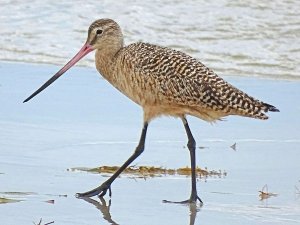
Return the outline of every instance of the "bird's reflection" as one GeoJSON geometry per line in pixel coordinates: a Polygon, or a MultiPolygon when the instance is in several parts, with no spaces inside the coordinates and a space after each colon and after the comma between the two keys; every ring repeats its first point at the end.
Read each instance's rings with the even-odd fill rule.
{"type": "MultiPolygon", "coordinates": [[[[103,197],[99,197],[99,200],[101,201],[97,201],[91,198],[87,197],[80,198],[91,204],[95,206],[102,214],[104,219],[110,223],[108,224],[115,225],[119,225],[118,223],[113,220],[110,213],[111,201],[112,200],[109,200],[108,205],[103,197]]],[[[195,203],[190,203],[189,205],[188,203],[190,213],[189,220],[189,225],[194,225],[196,220],[196,216],[198,212],[199,212],[201,207],[200,207],[195,203]]]]}
{"type": "Polygon", "coordinates": [[[109,200],[109,204],[108,205],[103,197],[99,197],[100,201],[97,201],[91,198],[87,197],[84,197],[80,199],[82,199],[89,203],[93,205],[98,209],[99,209],[102,214],[104,219],[110,223],[108,224],[114,225],[118,225],[112,218],[110,212],[111,200],[109,200]]]}
{"type": "Polygon", "coordinates": [[[197,212],[200,210],[196,203],[191,203],[189,204],[190,214],[190,218],[189,225],[194,225],[195,223],[197,212]]]}

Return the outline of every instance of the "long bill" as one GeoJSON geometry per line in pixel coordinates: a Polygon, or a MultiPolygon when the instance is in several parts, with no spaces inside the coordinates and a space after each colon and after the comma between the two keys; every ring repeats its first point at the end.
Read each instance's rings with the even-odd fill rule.
{"type": "Polygon", "coordinates": [[[22,102],[24,103],[28,101],[38,94],[46,88],[51,84],[57,79],[61,76],[69,69],[74,65],[82,58],[90,52],[94,50],[90,44],[86,43],[84,45],[76,55],[63,67],[52,77],[46,82],[37,90],[31,95],[26,99],[22,102]]]}

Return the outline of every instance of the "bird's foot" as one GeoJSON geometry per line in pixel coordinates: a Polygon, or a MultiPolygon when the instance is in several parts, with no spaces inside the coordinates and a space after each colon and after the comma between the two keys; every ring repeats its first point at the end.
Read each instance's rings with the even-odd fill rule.
{"type": "Polygon", "coordinates": [[[79,198],[88,197],[92,197],[98,195],[99,197],[103,197],[107,192],[108,190],[109,192],[109,196],[110,198],[112,194],[110,184],[106,182],[103,183],[103,184],[96,188],[92,190],[82,193],[76,193],[76,197],[79,198]]]}
{"type": "Polygon", "coordinates": [[[180,204],[196,204],[197,202],[198,201],[199,201],[201,206],[203,205],[203,202],[197,194],[192,196],[187,200],[181,201],[173,201],[163,200],[163,203],[167,203],[180,204]]]}

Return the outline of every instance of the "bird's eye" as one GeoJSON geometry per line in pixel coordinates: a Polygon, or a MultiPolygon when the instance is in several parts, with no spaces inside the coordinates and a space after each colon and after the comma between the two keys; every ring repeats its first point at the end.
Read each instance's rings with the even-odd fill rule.
{"type": "Polygon", "coordinates": [[[103,30],[102,29],[98,29],[96,32],[97,35],[99,35],[103,33],[103,30]]]}

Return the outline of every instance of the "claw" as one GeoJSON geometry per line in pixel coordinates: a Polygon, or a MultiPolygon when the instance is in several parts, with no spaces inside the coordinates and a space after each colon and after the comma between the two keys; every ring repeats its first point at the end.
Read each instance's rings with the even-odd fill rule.
{"type": "Polygon", "coordinates": [[[201,204],[202,205],[203,205],[203,201],[200,199],[201,198],[197,196],[197,198],[201,204]]]}
{"type": "Polygon", "coordinates": [[[174,201],[164,200],[161,202],[166,203],[181,204],[188,204],[197,203],[197,200],[199,200],[200,204],[201,207],[203,205],[203,201],[199,198],[201,197],[195,196],[195,198],[191,198],[187,200],[183,201],[174,201]]]}
{"type": "Polygon", "coordinates": [[[112,193],[111,189],[110,184],[106,184],[105,181],[103,184],[96,188],[90,191],[82,193],[77,193],[76,196],[77,198],[88,197],[92,197],[98,195],[99,197],[103,197],[107,192],[108,189],[109,191],[109,195],[111,198],[112,193]]]}
{"type": "Polygon", "coordinates": [[[98,196],[101,197],[102,197],[106,194],[107,190],[108,189],[105,189],[101,191],[98,196]]]}
{"type": "Polygon", "coordinates": [[[113,196],[112,195],[111,187],[109,185],[108,188],[107,186],[105,190],[104,188],[101,193],[100,191],[100,194],[97,196],[102,197],[107,193],[107,189],[109,191],[109,197],[113,196]]]}

